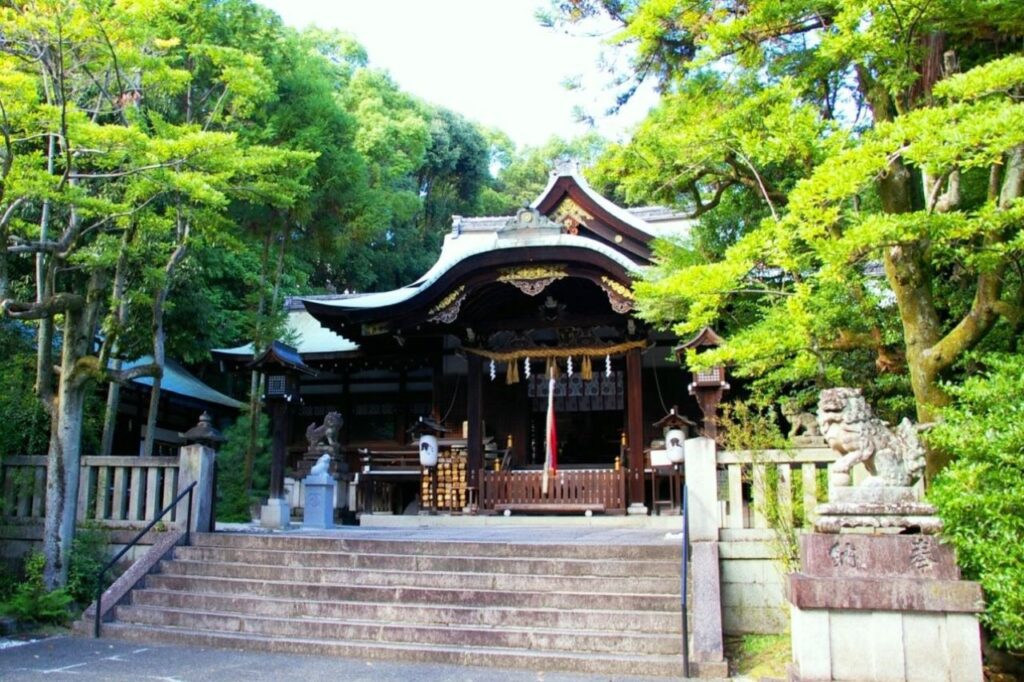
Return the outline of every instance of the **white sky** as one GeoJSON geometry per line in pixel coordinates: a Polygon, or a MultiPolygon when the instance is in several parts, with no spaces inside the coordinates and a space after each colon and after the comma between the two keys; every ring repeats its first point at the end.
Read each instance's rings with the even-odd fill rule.
{"type": "Polygon", "coordinates": [[[597,132],[612,139],[622,139],[657,100],[650,89],[637,95],[618,115],[609,118],[602,115],[614,98],[604,86],[610,79],[597,68],[602,39],[573,36],[538,25],[533,12],[544,0],[258,0],[277,12],[287,24],[299,28],[314,24],[323,28],[336,28],[351,34],[366,48],[372,67],[388,70],[402,89],[427,101],[451,109],[483,125],[503,130],[519,145],[539,145],[555,134],[567,139],[586,131],[585,125],[574,123],[572,109],[577,103],[596,119],[597,132]],[[583,76],[584,89],[568,93],[561,84],[566,77],[583,76]]]}

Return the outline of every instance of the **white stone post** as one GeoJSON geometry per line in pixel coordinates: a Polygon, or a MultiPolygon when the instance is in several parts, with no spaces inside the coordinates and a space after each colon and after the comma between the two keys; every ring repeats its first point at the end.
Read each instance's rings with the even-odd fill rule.
{"type": "MultiPolygon", "coordinates": [[[[199,482],[193,492],[192,509],[192,530],[199,532],[211,532],[213,516],[214,472],[215,451],[203,445],[193,444],[181,448],[179,452],[179,465],[178,492],[185,490],[193,481],[199,482]]],[[[180,519],[184,517],[188,498],[184,497],[179,503],[176,517],[180,519]]]]}
{"type": "Polygon", "coordinates": [[[694,626],[691,643],[691,657],[701,668],[701,673],[726,675],[722,626],[721,589],[718,545],[720,521],[720,505],[718,501],[718,487],[715,440],[701,437],[687,440],[685,446],[685,463],[684,468],[688,497],[687,504],[693,585],[691,610],[694,626]]]}
{"type": "Polygon", "coordinates": [[[688,492],[690,542],[719,541],[720,505],[718,501],[716,455],[716,442],[712,439],[703,437],[687,439],[685,446],[685,457],[684,474],[688,492]]]}

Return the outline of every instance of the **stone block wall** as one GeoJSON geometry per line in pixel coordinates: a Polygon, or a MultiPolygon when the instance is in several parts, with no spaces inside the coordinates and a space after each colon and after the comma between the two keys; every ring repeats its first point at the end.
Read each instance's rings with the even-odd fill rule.
{"type": "Polygon", "coordinates": [[[719,547],[721,564],[721,584],[724,633],[731,635],[756,633],[761,634],[783,633],[789,629],[789,608],[785,592],[785,581],[780,563],[776,560],[777,554],[771,541],[772,536],[770,531],[756,529],[722,529],[719,547]]]}

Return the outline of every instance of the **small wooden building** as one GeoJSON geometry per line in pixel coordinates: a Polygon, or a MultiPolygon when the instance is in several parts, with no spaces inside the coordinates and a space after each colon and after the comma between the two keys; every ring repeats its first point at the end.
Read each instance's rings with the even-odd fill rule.
{"type": "MultiPolygon", "coordinates": [[[[678,339],[655,331],[634,315],[633,278],[652,261],[651,240],[658,234],[685,231],[685,221],[665,209],[623,210],[595,192],[574,167],[561,167],[535,202],[509,217],[455,218],[436,264],[417,281],[396,290],[379,293],[311,296],[288,300],[290,336],[304,362],[319,373],[301,381],[301,405],[294,408],[293,435],[300,439],[307,425],[336,410],[345,418],[340,438],[351,454],[350,470],[362,475],[389,497],[384,508],[400,511],[421,492],[419,481],[400,491],[402,452],[411,454],[409,429],[421,415],[445,424],[451,459],[442,461],[441,505],[456,508],[473,505],[483,512],[514,508],[541,510],[595,509],[611,513],[645,507],[645,452],[662,434],[652,425],[675,404],[696,419],[700,412],[687,391],[688,376],[671,356],[678,339]],[[540,492],[551,367],[557,366],[554,404],[558,437],[558,471],[547,493],[540,492]],[[394,468],[394,479],[388,479],[386,462],[394,468]]],[[[220,359],[240,363],[252,359],[251,346],[216,351],[220,359]]],[[[419,479],[414,459],[405,469],[409,479],[419,479]]],[[[296,444],[294,456],[300,458],[303,444],[296,444]]]]}

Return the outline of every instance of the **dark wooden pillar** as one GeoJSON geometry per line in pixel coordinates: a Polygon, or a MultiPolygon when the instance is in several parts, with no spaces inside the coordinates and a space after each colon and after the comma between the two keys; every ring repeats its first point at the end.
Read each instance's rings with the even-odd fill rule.
{"type": "Polygon", "coordinates": [[[269,406],[272,428],[272,454],[269,487],[269,497],[279,499],[284,498],[284,473],[286,464],[289,420],[289,404],[283,400],[271,400],[269,406]]]}
{"type": "Polygon", "coordinates": [[[438,345],[437,353],[431,366],[432,375],[431,394],[431,413],[435,421],[441,424],[446,416],[444,410],[451,398],[446,396],[446,390],[447,386],[444,370],[444,362],[445,350],[443,340],[438,345]]]}
{"type": "Polygon", "coordinates": [[[626,379],[627,437],[629,478],[628,487],[630,505],[644,505],[645,496],[644,475],[642,383],[642,360],[640,348],[633,348],[626,352],[626,379]]]}
{"type": "Polygon", "coordinates": [[[408,427],[408,416],[409,406],[411,402],[408,389],[408,371],[403,368],[399,370],[399,391],[398,398],[396,402],[396,431],[395,438],[396,442],[403,444],[409,441],[409,436],[406,432],[408,427]]]}
{"type": "Polygon", "coordinates": [[[482,380],[482,358],[474,354],[467,354],[468,371],[467,376],[467,403],[466,410],[468,423],[467,444],[468,460],[467,465],[470,485],[478,487],[478,471],[483,465],[482,380]]]}
{"type": "MultiPolygon", "coordinates": [[[[342,392],[340,398],[340,407],[343,418],[343,422],[340,435],[342,443],[347,444],[351,441],[350,426],[352,422],[353,414],[351,394],[351,374],[350,370],[346,368],[342,374],[342,392]]],[[[351,471],[357,471],[360,469],[355,468],[351,471]]]]}
{"type": "Polygon", "coordinates": [[[529,439],[529,427],[532,407],[527,392],[527,386],[525,380],[515,385],[515,396],[512,434],[513,438],[513,448],[512,463],[516,465],[522,465],[527,463],[530,446],[529,439]]]}

